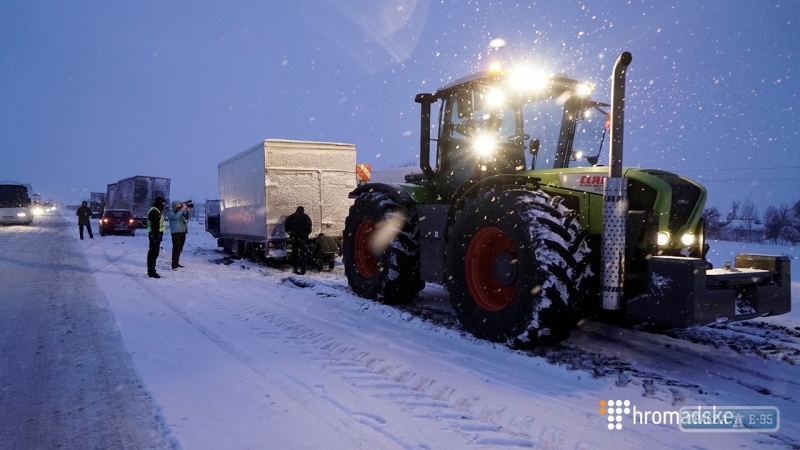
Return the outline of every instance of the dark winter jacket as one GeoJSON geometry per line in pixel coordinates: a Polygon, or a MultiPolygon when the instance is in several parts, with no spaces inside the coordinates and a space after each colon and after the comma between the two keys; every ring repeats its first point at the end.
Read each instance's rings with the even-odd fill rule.
{"type": "Polygon", "coordinates": [[[316,258],[326,254],[335,253],[339,253],[339,248],[335,238],[320,233],[319,237],[316,240],[314,245],[313,254],[316,258]]]}
{"type": "Polygon", "coordinates": [[[284,229],[293,239],[307,239],[312,231],[312,222],[309,216],[300,210],[288,216],[284,225],[284,229]]]}
{"type": "Polygon", "coordinates": [[[92,215],[91,209],[87,206],[81,206],[76,210],[76,215],[79,219],[78,222],[80,224],[87,225],[91,224],[89,220],[92,215]]]}

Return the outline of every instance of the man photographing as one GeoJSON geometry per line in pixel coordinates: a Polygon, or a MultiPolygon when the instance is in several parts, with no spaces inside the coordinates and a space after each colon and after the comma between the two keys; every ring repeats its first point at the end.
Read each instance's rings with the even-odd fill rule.
{"type": "Polygon", "coordinates": [[[173,203],[172,209],[167,212],[167,218],[169,223],[172,241],[172,270],[184,267],[179,261],[185,242],[188,229],[187,223],[189,218],[189,210],[193,205],[191,200],[184,203],[177,201],[173,203]]]}

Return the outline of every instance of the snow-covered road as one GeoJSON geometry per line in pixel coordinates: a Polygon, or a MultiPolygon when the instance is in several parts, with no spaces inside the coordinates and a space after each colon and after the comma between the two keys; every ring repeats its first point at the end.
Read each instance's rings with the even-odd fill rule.
{"type": "Polygon", "coordinates": [[[107,301],[97,283],[79,242],[76,236],[77,227],[56,215],[37,221],[34,226],[0,227],[0,449],[168,448],[169,444],[166,428],[123,343],[107,301]]]}
{"type": "MultiPolygon", "coordinates": [[[[170,271],[166,252],[158,259],[162,280],[145,276],[146,236],[141,231],[134,237],[111,236],[78,242],[73,221],[55,215],[42,218],[35,226],[0,229],[1,275],[49,280],[50,291],[18,292],[49,307],[48,296],[70,303],[89,294],[69,281],[70,267],[85,264],[108,303],[125,346],[166,424],[166,441],[187,448],[365,448],[450,449],[527,447],[557,449],[623,448],[735,448],[790,447],[799,445],[800,322],[792,316],[655,334],[588,321],[560,347],[522,352],[477,340],[459,330],[447,305],[447,294],[433,285],[424,290],[420,305],[398,309],[360,299],[350,292],[339,265],[334,272],[295,277],[289,268],[270,268],[247,261],[227,261],[197,223],[192,221],[180,271],[170,271]],[[600,400],[629,400],[638,411],[673,411],[691,405],[777,406],[781,412],[781,427],[776,433],[682,433],[676,425],[632,423],[632,413],[622,415],[623,429],[610,431],[600,410],[600,400]],[[27,241],[44,240],[40,234],[57,234],[73,252],[49,252],[38,246],[39,255],[27,255],[27,241]],[[48,254],[48,263],[32,264],[42,253],[48,254]],[[18,255],[5,253],[12,246],[20,249],[18,255]]],[[[11,377],[1,368],[4,393],[7,379],[18,385],[14,389],[39,389],[39,380],[11,377]]],[[[2,308],[24,309],[23,297],[4,301],[2,308]]],[[[20,325],[36,326],[37,314],[29,314],[20,325]]],[[[125,365],[123,360],[102,362],[114,371],[125,365]]],[[[3,358],[12,344],[3,332],[3,358]]],[[[797,302],[800,286],[793,284],[793,297],[797,302]]],[[[79,383],[70,377],[63,389],[79,383]]],[[[157,424],[144,426],[151,433],[157,424]]]]}

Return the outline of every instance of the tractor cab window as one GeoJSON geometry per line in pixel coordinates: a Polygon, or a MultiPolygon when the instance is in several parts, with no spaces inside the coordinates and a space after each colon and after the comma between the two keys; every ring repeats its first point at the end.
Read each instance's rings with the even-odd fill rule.
{"type": "Polygon", "coordinates": [[[581,111],[577,121],[576,128],[573,140],[572,153],[569,163],[569,167],[590,167],[596,165],[603,165],[607,161],[610,147],[610,122],[608,105],[593,103],[581,111]]]}
{"type": "Polygon", "coordinates": [[[440,176],[444,176],[448,185],[454,188],[466,182],[488,175],[498,173],[511,173],[525,169],[524,153],[525,144],[518,139],[514,139],[518,125],[516,120],[518,108],[507,102],[499,91],[486,87],[478,86],[456,90],[444,101],[441,117],[438,158],[440,176]]]}
{"type": "Polygon", "coordinates": [[[557,151],[564,118],[564,103],[555,97],[544,100],[525,104],[521,107],[525,134],[530,138],[531,142],[538,141],[538,151],[534,154],[526,154],[526,168],[545,169],[553,168],[557,151]]]}
{"type": "Polygon", "coordinates": [[[479,89],[473,90],[461,89],[454,96],[455,113],[451,115],[452,137],[457,138],[468,138],[482,136],[487,136],[499,140],[505,135],[513,133],[513,111],[507,111],[497,99],[493,99],[494,91],[479,89]],[[503,120],[508,114],[512,120],[503,120]]]}

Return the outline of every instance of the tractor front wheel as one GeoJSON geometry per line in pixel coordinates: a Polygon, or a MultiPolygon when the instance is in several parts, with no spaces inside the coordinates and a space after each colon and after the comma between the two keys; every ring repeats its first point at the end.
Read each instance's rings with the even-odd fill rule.
{"type": "Polygon", "coordinates": [[[541,191],[518,189],[491,189],[469,200],[457,215],[448,237],[447,252],[447,284],[451,305],[464,328],[478,338],[515,345],[530,344],[551,344],[566,339],[575,324],[575,318],[568,306],[571,297],[577,298],[575,290],[579,275],[575,270],[582,270],[585,246],[577,240],[582,238],[566,209],[541,191]]]}
{"type": "Polygon", "coordinates": [[[393,200],[385,193],[374,191],[359,195],[351,207],[345,225],[343,247],[343,260],[345,272],[350,286],[356,294],[362,297],[387,303],[401,303],[413,299],[424,286],[420,278],[419,236],[416,215],[393,200]]]}

